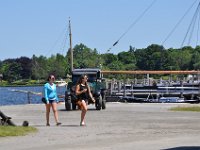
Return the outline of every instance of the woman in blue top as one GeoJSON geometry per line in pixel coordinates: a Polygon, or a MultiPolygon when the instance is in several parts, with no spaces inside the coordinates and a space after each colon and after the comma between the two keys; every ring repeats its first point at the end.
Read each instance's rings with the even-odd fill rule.
{"type": "Polygon", "coordinates": [[[54,75],[49,75],[48,80],[48,81],[44,86],[44,95],[46,102],[46,125],[49,126],[50,126],[49,119],[50,112],[50,108],[51,106],[54,114],[54,116],[56,123],[57,127],[58,126],[62,124],[58,121],[58,117],[57,106],[58,98],[56,89],[56,85],[54,83],[55,79],[54,75]]]}

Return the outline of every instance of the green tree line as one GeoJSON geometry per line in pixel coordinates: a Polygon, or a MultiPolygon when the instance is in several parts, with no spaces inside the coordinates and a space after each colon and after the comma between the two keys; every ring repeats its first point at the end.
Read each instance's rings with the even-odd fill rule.
{"type": "MultiPolygon", "coordinates": [[[[117,54],[109,53],[99,54],[96,49],[92,49],[81,43],[74,46],[73,51],[74,59],[74,68],[97,67],[101,68],[103,70],[200,70],[200,46],[193,48],[189,46],[178,49],[171,48],[167,49],[160,45],[153,44],[147,47],[148,48],[137,49],[131,46],[130,46],[129,50],[120,52],[117,54]]],[[[57,79],[62,78],[66,78],[69,73],[70,75],[70,53],[69,49],[65,56],[59,54],[53,55],[48,58],[44,56],[40,56],[38,57],[34,55],[30,58],[26,57],[22,57],[14,59],[6,59],[0,62],[0,74],[3,74],[3,80],[11,82],[24,79],[33,80],[39,80],[47,78],[48,74],[53,73],[56,75],[57,79]]]]}

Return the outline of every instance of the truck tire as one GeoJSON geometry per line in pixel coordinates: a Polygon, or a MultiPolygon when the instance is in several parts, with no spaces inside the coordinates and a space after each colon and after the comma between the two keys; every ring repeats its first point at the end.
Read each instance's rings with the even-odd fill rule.
{"type": "Polygon", "coordinates": [[[75,110],[76,110],[76,103],[72,102],[72,109],[75,110]]]}
{"type": "Polygon", "coordinates": [[[68,97],[68,99],[65,99],[65,107],[67,111],[71,111],[72,109],[71,102],[71,98],[68,97]]]}
{"type": "Polygon", "coordinates": [[[101,110],[102,106],[102,96],[101,95],[97,98],[96,99],[96,104],[95,102],[96,110],[101,110]]]}
{"type": "Polygon", "coordinates": [[[102,103],[102,109],[106,109],[106,100],[103,100],[102,103]]]}

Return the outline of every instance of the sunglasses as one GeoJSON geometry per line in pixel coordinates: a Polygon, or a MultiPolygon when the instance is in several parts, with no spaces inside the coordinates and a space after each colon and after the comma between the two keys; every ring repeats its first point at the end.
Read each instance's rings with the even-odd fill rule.
{"type": "Polygon", "coordinates": [[[88,80],[88,77],[83,77],[85,78],[81,78],[84,79],[88,80]]]}

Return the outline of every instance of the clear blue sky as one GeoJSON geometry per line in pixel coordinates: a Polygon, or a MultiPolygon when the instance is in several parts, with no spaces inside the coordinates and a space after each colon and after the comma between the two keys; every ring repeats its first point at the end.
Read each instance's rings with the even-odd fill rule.
{"type": "MultiPolygon", "coordinates": [[[[69,47],[68,36],[65,42],[66,37],[69,17],[71,18],[72,32],[72,41],[73,46],[82,43],[91,49],[96,48],[99,53],[105,53],[112,45],[128,28],[145,9],[150,5],[153,0],[0,0],[0,61],[9,58],[17,58],[23,56],[31,58],[34,53],[37,56],[43,55],[48,57],[57,53],[65,54],[69,47]]],[[[153,6],[138,23],[133,26],[129,31],[110,52],[115,54],[124,51],[128,51],[130,45],[136,48],[145,48],[152,44],[161,44],[189,7],[195,0],[157,0],[153,6]]],[[[198,0],[193,8],[174,33],[164,44],[164,48],[178,48],[180,47],[198,3],[198,0]]]]}

